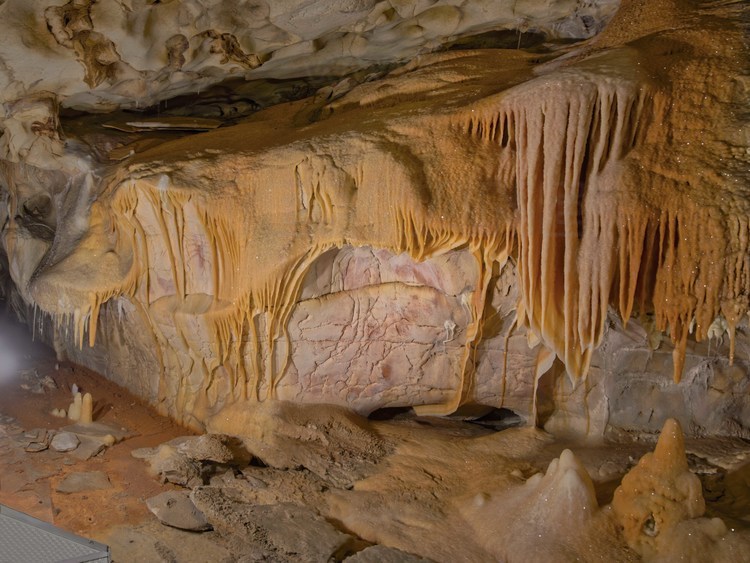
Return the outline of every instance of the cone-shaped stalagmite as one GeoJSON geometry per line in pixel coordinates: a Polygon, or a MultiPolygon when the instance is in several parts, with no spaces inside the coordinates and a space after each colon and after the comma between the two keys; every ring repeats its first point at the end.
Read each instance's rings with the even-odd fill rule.
{"type": "Polygon", "coordinates": [[[665,423],[654,451],[643,456],[637,465],[623,479],[614,496],[612,504],[628,544],[642,555],[656,553],[661,547],[664,540],[680,522],[702,516],[705,509],[700,480],[688,468],[683,433],[680,425],[675,419],[669,419],[665,423]]]}

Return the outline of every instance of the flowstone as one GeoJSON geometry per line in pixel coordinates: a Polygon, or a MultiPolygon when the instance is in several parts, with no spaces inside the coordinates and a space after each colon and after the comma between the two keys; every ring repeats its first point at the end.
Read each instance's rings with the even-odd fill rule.
{"type": "Polygon", "coordinates": [[[414,407],[422,414],[480,413],[494,407],[512,409],[528,423],[563,433],[655,432],[668,416],[679,417],[690,434],[749,435],[747,315],[750,295],[750,176],[746,115],[736,109],[747,106],[746,5],[737,3],[630,0],[616,8],[613,2],[512,3],[476,4],[362,2],[257,4],[251,16],[214,3],[131,5],[82,1],[58,6],[3,4],[9,40],[0,51],[3,109],[0,148],[0,242],[8,302],[63,355],[103,373],[187,426],[203,431],[208,420],[273,400],[338,405],[365,414],[390,407],[414,407]],[[194,99],[175,99],[179,116],[123,113],[104,120],[66,110],[134,109],[220,82],[243,93],[252,79],[276,80],[327,67],[332,80],[317,91],[310,83],[275,106],[232,99],[252,111],[220,109],[217,120],[191,113],[194,99]],[[517,30],[516,46],[483,34],[489,27],[517,30]],[[61,64],[53,76],[41,72],[48,54],[61,64]],[[522,50],[522,34],[538,33],[540,43],[522,50]],[[726,339],[716,363],[705,345],[726,339]]]}

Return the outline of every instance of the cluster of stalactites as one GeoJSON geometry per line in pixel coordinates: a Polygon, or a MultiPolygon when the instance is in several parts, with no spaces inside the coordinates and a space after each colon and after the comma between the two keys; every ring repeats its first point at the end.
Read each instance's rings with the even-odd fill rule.
{"type": "Polygon", "coordinates": [[[516,150],[515,178],[519,211],[517,230],[520,291],[519,316],[559,356],[572,377],[586,376],[592,354],[602,339],[609,305],[617,307],[625,324],[632,314],[654,315],[657,330],[668,331],[674,346],[674,379],[679,382],[683,369],[688,333],[694,332],[697,342],[710,336],[710,328],[722,314],[730,336],[730,363],[734,354],[734,328],[748,309],[747,296],[750,292],[750,232],[747,217],[718,214],[715,209],[698,206],[660,175],[628,174],[633,163],[642,170],[649,157],[639,145],[650,122],[658,122],[660,93],[592,82],[581,85],[563,100],[553,90],[537,91],[534,101],[516,95],[500,112],[472,113],[466,130],[498,145],[500,150],[516,150]],[[647,203],[643,190],[665,194],[657,206],[647,203]]]}

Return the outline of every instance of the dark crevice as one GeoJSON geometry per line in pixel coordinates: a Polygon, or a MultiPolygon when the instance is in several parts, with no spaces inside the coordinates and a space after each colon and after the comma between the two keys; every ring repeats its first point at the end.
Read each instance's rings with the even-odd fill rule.
{"type": "Polygon", "coordinates": [[[415,414],[413,408],[409,407],[387,407],[373,411],[368,417],[370,420],[381,421],[397,420],[407,418],[407,419],[414,418],[415,414]]]}
{"type": "Polygon", "coordinates": [[[590,163],[589,161],[590,153],[589,149],[584,151],[584,156],[579,176],[579,181],[577,195],[577,232],[578,240],[581,241],[583,237],[583,231],[584,201],[587,183],[588,182],[590,163]]]}
{"type": "Polygon", "coordinates": [[[500,49],[529,49],[541,47],[548,39],[544,33],[533,31],[522,32],[518,30],[510,29],[504,29],[502,30],[495,30],[471,36],[458,39],[445,45],[446,50],[500,49]]]}
{"type": "Polygon", "coordinates": [[[524,426],[525,420],[513,411],[506,408],[493,408],[489,413],[470,422],[495,431],[504,430],[510,428],[524,426]]]}

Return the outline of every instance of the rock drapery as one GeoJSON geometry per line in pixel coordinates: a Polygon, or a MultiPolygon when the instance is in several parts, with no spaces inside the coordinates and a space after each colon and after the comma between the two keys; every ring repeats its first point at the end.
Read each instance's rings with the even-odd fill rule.
{"type": "MultiPolygon", "coordinates": [[[[137,55],[117,20],[101,3],[73,3],[43,10],[49,31],[43,43],[77,69],[68,79],[34,85],[8,64],[3,140],[3,245],[9,274],[24,303],[51,316],[55,341],[67,354],[121,382],[180,421],[197,426],[229,404],[245,399],[339,403],[366,413],[381,407],[406,405],[442,415],[472,404],[510,407],[537,419],[536,390],[557,357],[573,380],[587,374],[608,329],[611,305],[625,323],[635,315],[651,336],[667,332],[674,347],[672,377],[681,379],[690,332],[698,343],[727,330],[733,358],[736,327],[747,314],[750,277],[748,242],[748,129],[740,108],[747,102],[747,49],[738,6],[665,0],[657,3],[625,2],[605,29],[583,44],[530,51],[518,49],[452,50],[423,54],[389,73],[320,90],[315,96],[267,108],[231,125],[169,141],[152,134],[98,139],[97,152],[64,136],[58,108],[107,109],[147,105],[188,91],[186,84],[210,86],[237,70],[247,76],[294,77],[293,55],[313,69],[327,48],[310,47],[332,31],[312,3],[304,10],[262,14],[252,46],[213,22],[203,32],[159,28],[159,50],[137,55]],[[509,341],[519,335],[543,344],[508,369],[509,341]],[[271,25],[301,39],[260,39],[271,25]]],[[[447,4],[412,13],[398,2],[383,21],[369,2],[341,6],[335,43],[352,41],[367,53],[416,18],[420,36],[386,60],[360,59],[387,63],[452,37],[483,31],[481,2],[454,21],[447,4]],[[366,32],[357,27],[361,11],[376,20],[366,32]]],[[[600,28],[570,31],[586,14],[561,8],[563,13],[514,25],[556,36],[587,37],[600,28]]],[[[131,130],[169,128],[173,117],[125,119],[131,130]]],[[[132,11],[146,21],[178,3],[132,11]]],[[[349,71],[362,67],[334,58],[328,64],[349,71]]],[[[201,17],[222,20],[225,12],[206,10],[201,17]]]]}

